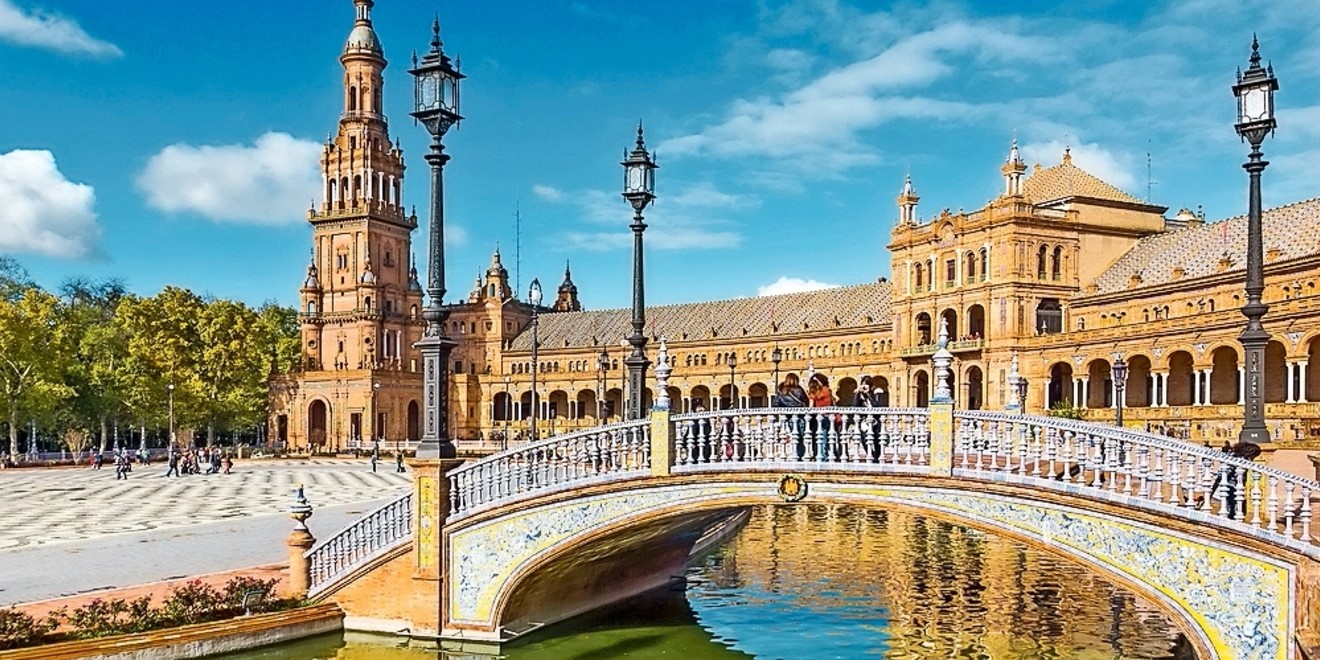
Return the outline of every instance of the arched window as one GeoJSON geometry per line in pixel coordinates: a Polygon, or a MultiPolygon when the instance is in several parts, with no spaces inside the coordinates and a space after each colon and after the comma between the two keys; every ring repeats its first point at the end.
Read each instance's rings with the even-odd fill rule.
{"type": "Polygon", "coordinates": [[[367,313],[371,313],[372,309],[372,298],[369,296],[364,299],[364,303],[365,309],[367,313]]]}
{"type": "Polygon", "coordinates": [[[1056,246],[1053,251],[1051,266],[1051,271],[1052,279],[1056,281],[1061,280],[1061,272],[1063,248],[1060,246],[1056,246]]]}
{"type": "Polygon", "coordinates": [[[308,301],[306,307],[306,313],[309,315],[316,315],[316,303],[313,301],[308,301]]]}
{"type": "Polygon", "coordinates": [[[988,277],[988,248],[982,248],[980,251],[980,278],[982,282],[987,281],[988,277]]]}
{"type": "Polygon", "coordinates": [[[969,252],[965,255],[964,262],[964,280],[967,284],[976,281],[976,256],[974,252],[969,252]]]}
{"type": "Polygon", "coordinates": [[[913,268],[914,286],[914,291],[924,291],[923,268],[922,264],[915,264],[913,268]]]}
{"type": "Polygon", "coordinates": [[[355,175],[353,181],[352,198],[355,203],[361,197],[362,179],[360,175],[355,175]]]}
{"type": "Polygon", "coordinates": [[[1047,273],[1047,264],[1048,250],[1047,246],[1042,245],[1039,249],[1038,254],[1037,275],[1037,279],[1042,280],[1046,279],[1047,273]]]}
{"type": "Polygon", "coordinates": [[[356,86],[351,86],[349,92],[349,112],[356,111],[358,108],[358,90],[356,86]]]}

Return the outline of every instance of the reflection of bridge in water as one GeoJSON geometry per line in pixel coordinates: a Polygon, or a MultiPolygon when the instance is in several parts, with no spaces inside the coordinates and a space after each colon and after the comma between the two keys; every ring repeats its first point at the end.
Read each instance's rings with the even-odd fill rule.
{"type": "Polygon", "coordinates": [[[415,493],[314,548],[312,595],[338,601],[354,620],[383,629],[421,631],[451,639],[498,641],[645,590],[681,573],[692,543],[710,523],[741,507],[778,501],[784,475],[797,475],[807,487],[802,502],[909,510],[1014,537],[1091,568],[1134,589],[1169,612],[1204,657],[1291,658],[1296,638],[1315,634],[1320,556],[1310,531],[1315,490],[1320,484],[1211,449],[1141,432],[1054,418],[933,407],[928,409],[851,408],[740,410],[671,415],[661,410],[646,419],[566,434],[470,463],[417,461],[415,493]]]}

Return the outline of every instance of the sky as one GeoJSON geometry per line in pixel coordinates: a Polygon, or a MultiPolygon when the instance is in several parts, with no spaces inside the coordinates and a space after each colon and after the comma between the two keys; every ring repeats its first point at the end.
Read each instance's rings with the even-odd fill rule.
{"type": "MultiPolygon", "coordinates": [[[[431,23],[438,14],[446,52],[461,59],[463,123],[446,136],[447,302],[464,299],[498,245],[523,298],[533,276],[552,292],[569,263],[584,307],[597,310],[631,305],[631,207],[620,197],[623,157],[641,120],[658,162],[656,203],[646,211],[646,300],[651,305],[734,298],[868,282],[891,275],[886,245],[898,214],[894,201],[908,172],[920,196],[919,215],[980,208],[1002,189],[1000,167],[1015,137],[1028,163],[1057,164],[1068,146],[1076,164],[1139,198],[1171,209],[1202,207],[1211,221],[1245,212],[1247,150],[1234,131],[1234,70],[1246,66],[1253,31],[1279,78],[1278,131],[1265,145],[1264,203],[1269,208],[1320,195],[1314,172],[1320,165],[1320,3],[1225,0],[1024,2],[850,2],[843,0],[669,0],[660,3],[589,0],[378,0],[372,15],[388,61],[384,105],[409,167],[403,195],[420,212],[413,250],[425,264],[428,136],[411,118],[410,52],[428,49],[431,23]]],[[[307,206],[320,199],[319,144],[337,128],[341,97],[339,56],[353,21],[352,0],[231,0],[223,3],[152,0],[0,0],[0,254],[15,257],[46,288],[75,276],[121,279],[135,293],[150,295],[171,284],[220,297],[294,305],[311,250],[307,206]]]]}

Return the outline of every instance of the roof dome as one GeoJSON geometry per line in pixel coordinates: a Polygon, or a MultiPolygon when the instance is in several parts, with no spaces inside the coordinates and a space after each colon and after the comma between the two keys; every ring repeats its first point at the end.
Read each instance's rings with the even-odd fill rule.
{"type": "Polygon", "coordinates": [[[346,50],[355,49],[364,49],[379,52],[382,50],[380,42],[373,28],[368,24],[359,24],[354,27],[350,33],[345,46],[346,50]]]}

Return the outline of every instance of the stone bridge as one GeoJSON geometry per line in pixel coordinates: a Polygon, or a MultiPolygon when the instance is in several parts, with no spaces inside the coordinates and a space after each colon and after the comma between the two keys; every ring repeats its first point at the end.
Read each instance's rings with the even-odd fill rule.
{"type": "Polygon", "coordinates": [[[1163,608],[1205,658],[1295,658],[1314,645],[1320,620],[1320,550],[1310,532],[1317,483],[1211,449],[1141,432],[1051,417],[959,410],[937,403],[922,409],[854,408],[736,410],[675,415],[656,410],[649,418],[563,435],[473,461],[415,461],[415,491],[310,550],[312,597],[340,602],[352,627],[497,644],[525,632],[649,589],[682,575],[690,551],[707,530],[739,509],[761,504],[824,503],[902,509],[1015,538],[1105,574],[1163,608]]]}

